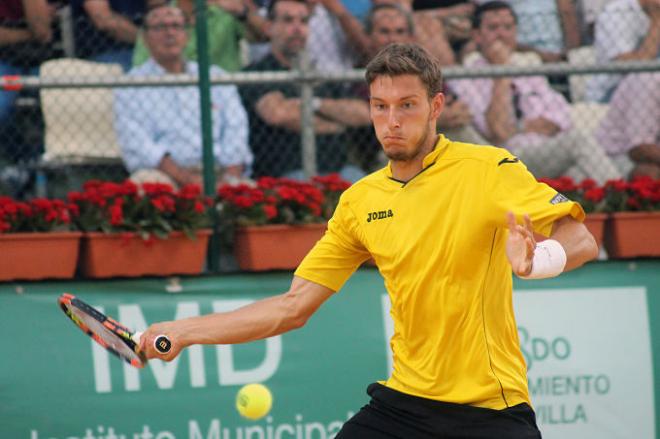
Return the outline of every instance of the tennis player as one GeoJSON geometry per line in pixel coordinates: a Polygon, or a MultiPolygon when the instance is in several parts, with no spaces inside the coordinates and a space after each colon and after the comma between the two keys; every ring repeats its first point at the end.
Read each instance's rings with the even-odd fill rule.
{"type": "Polygon", "coordinates": [[[512,304],[512,271],[521,278],[549,278],[579,266],[598,255],[595,241],[581,222],[585,216],[581,207],[545,185],[537,182],[522,163],[505,149],[454,142],[435,132],[436,121],[444,106],[440,65],[424,50],[413,44],[393,44],[385,48],[367,65],[371,116],[378,139],[390,161],[388,166],[358,181],[345,191],[324,235],[297,268],[289,291],[233,311],[156,324],[150,327],[141,339],[148,356],[171,361],[183,348],[195,344],[235,344],[273,336],[301,327],[329,297],[333,295],[362,263],[373,256],[390,295],[394,332],[391,342],[394,362],[392,376],[367,388],[372,401],[347,422],[337,437],[341,439],[400,438],[540,438],[527,387],[525,360],[521,354],[512,304]],[[171,353],[162,357],[151,347],[155,334],[167,334],[174,344],[171,353]],[[535,243],[533,231],[550,237],[535,243]]]}

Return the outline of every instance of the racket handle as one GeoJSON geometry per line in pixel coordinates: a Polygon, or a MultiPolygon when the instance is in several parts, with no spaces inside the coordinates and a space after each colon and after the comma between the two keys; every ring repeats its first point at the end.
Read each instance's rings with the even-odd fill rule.
{"type": "Polygon", "coordinates": [[[154,340],[154,346],[156,350],[162,354],[166,354],[171,350],[172,344],[168,337],[164,335],[160,335],[156,336],[154,340]]]}
{"type": "MultiPolygon", "coordinates": [[[[172,345],[170,339],[166,336],[161,334],[156,336],[154,340],[154,346],[155,350],[162,354],[168,353],[171,349],[172,345]]],[[[132,337],[135,343],[139,345],[141,337],[143,333],[138,331],[133,334],[132,337]]]]}

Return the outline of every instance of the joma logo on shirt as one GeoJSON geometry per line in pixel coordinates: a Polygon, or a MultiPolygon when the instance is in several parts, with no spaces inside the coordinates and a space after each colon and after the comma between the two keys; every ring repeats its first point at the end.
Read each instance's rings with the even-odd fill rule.
{"type": "Polygon", "coordinates": [[[387,209],[389,210],[384,210],[372,212],[369,212],[368,215],[367,222],[393,217],[393,213],[391,209],[387,209]]]}

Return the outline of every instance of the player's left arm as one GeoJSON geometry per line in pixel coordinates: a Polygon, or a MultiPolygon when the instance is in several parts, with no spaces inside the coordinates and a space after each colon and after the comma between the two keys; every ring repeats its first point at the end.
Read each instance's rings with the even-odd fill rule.
{"type": "Polygon", "coordinates": [[[587,262],[594,259],[598,256],[598,246],[593,236],[588,230],[584,224],[576,220],[570,216],[565,216],[554,222],[552,232],[550,238],[559,242],[562,246],[566,254],[566,263],[563,272],[572,270],[581,266],[587,262]]]}
{"type": "Polygon", "coordinates": [[[551,235],[548,240],[536,244],[532,224],[528,215],[524,215],[523,224],[518,224],[513,213],[508,211],[507,218],[509,233],[506,248],[507,256],[516,275],[525,278],[544,278],[556,276],[563,272],[572,270],[597,257],[598,253],[598,247],[593,237],[584,225],[569,215],[560,218],[553,223],[551,235]]]}

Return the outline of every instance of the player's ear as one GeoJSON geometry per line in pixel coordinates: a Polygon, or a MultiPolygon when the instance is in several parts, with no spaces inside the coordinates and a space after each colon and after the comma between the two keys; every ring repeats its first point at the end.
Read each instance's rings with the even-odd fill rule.
{"type": "Polygon", "coordinates": [[[445,103],[445,95],[441,92],[439,92],[431,99],[432,115],[434,119],[437,119],[443,111],[445,103]]]}

